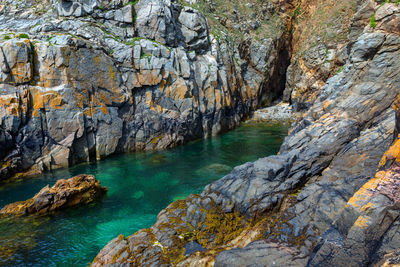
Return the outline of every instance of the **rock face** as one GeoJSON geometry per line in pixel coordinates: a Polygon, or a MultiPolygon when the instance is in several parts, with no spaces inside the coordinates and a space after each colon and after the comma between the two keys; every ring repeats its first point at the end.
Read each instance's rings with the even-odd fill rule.
{"type": "Polygon", "coordinates": [[[107,188],[100,186],[100,182],[91,175],[81,175],[65,180],[58,180],[56,184],[52,187],[46,186],[32,198],[25,201],[18,202],[7,205],[0,210],[0,215],[14,215],[19,216],[23,215],[38,214],[42,215],[47,214],[53,211],[67,208],[68,207],[84,204],[92,202],[103,195],[107,192],[107,188]]]}
{"type": "MultiPolygon", "coordinates": [[[[255,109],[261,105],[270,102],[282,94],[286,67],[289,63],[288,38],[291,18],[285,15],[291,8],[289,1],[278,4],[270,11],[281,24],[280,28],[265,28],[265,38],[254,38],[250,35],[243,41],[224,34],[221,23],[214,21],[210,24],[211,17],[195,3],[158,0],[142,0],[131,2],[126,0],[108,1],[87,1],[47,0],[19,2],[7,0],[1,0],[0,5],[0,124],[0,181],[19,174],[27,175],[103,158],[120,152],[169,148],[194,139],[212,136],[235,127],[255,109]]],[[[257,6],[246,9],[257,10],[257,6]]]]}
{"type": "Polygon", "coordinates": [[[297,2],[297,7],[295,11],[298,17],[297,21],[294,26],[292,46],[292,52],[293,56],[287,72],[286,88],[284,94],[283,99],[291,103],[295,112],[309,109],[317,99],[321,92],[327,80],[336,73],[341,71],[347,57],[349,41],[354,42],[365,26],[369,23],[371,18],[374,13],[375,1],[359,1],[355,0],[343,1],[321,0],[303,0],[297,2]],[[357,10],[357,2],[360,5],[357,10]],[[358,13],[353,16],[356,11],[358,13]]]}
{"type": "Polygon", "coordinates": [[[342,58],[343,68],[332,75],[318,93],[304,117],[296,122],[282,145],[279,155],[267,157],[236,167],[230,174],[206,187],[201,195],[190,196],[185,200],[173,203],[159,214],[156,224],[149,229],[142,230],[126,238],[121,235],[109,243],[98,255],[92,265],[120,264],[164,266],[269,266],[279,265],[300,266],[366,266],[393,263],[398,261],[400,243],[399,234],[399,141],[392,142],[398,138],[400,121],[398,96],[400,92],[400,71],[398,64],[400,57],[400,34],[395,27],[400,11],[396,5],[389,3],[378,5],[369,1],[358,1],[357,10],[350,24],[350,38],[342,58]],[[185,244],[195,241],[208,251],[185,255],[185,244]],[[376,24],[374,29],[360,13],[371,8],[375,14],[376,24]]]}
{"type": "Polygon", "coordinates": [[[255,111],[252,117],[253,120],[267,122],[277,122],[289,124],[295,121],[296,121],[298,115],[297,114],[293,112],[292,107],[287,103],[280,103],[276,105],[274,105],[274,106],[261,109],[259,109],[255,111]]]}

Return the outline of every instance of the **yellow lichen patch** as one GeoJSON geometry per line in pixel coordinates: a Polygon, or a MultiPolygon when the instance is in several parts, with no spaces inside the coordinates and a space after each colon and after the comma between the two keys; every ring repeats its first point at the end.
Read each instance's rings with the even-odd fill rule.
{"type": "Polygon", "coordinates": [[[99,65],[100,61],[100,60],[99,56],[96,56],[92,59],[94,59],[95,65],[99,65]]]}
{"type": "Polygon", "coordinates": [[[323,108],[325,112],[331,104],[331,101],[327,100],[326,99],[323,103],[323,108]]]}
{"type": "Polygon", "coordinates": [[[162,136],[158,136],[156,137],[151,140],[152,145],[153,144],[157,144],[159,141],[160,140],[162,139],[162,136]]]}
{"type": "Polygon", "coordinates": [[[92,117],[93,116],[93,112],[92,108],[87,108],[86,110],[85,108],[84,114],[88,117],[92,117]]]}
{"type": "MultiPolygon", "coordinates": [[[[376,176],[375,178],[371,179],[361,188],[351,197],[346,205],[346,207],[350,205],[354,207],[362,208],[363,204],[367,201],[369,200],[372,195],[372,191],[371,190],[375,189],[377,186],[377,182],[379,178],[377,180],[376,176]]],[[[375,175],[378,176],[378,173],[375,175]]]]}
{"type": "Polygon", "coordinates": [[[206,213],[206,217],[204,221],[200,222],[197,229],[195,232],[196,240],[205,247],[212,247],[224,245],[238,237],[242,232],[245,228],[247,224],[242,216],[237,212],[226,213],[222,212],[219,208],[215,207],[213,209],[206,211],[202,211],[206,213]]]}
{"type": "Polygon", "coordinates": [[[145,104],[153,111],[161,113],[163,110],[161,106],[157,104],[156,105],[153,101],[152,94],[149,90],[147,93],[146,91],[146,97],[145,104]]]}
{"type": "Polygon", "coordinates": [[[116,74],[116,72],[114,71],[112,66],[110,64],[109,66],[109,70],[110,76],[112,80],[115,80],[116,74]]]}
{"type": "Polygon", "coordinates": [[[367,204],[362,207],[362,211],[367,211],[375,206],[374,205],[374,204],[370,202],[367,203],[367,204]]]}
{"type": "Polygon", "coordinates": [[[33,112],[32,111],[33,116],[38,116],[40,108],[41,109],[64,109],[66,104],[62,96],[56,91],[46,91],[44,92],[38,89],[34,88],[33,87],[30,91],[32,96],[33,112]]]}
{"type": "Polygon", "coordinates": [[[147,93],[146,91],[146,99],[145,103],[147,106],[151,106],[153,105],[152,94],[149,90],[147,93]]]}
{"type": "Polygon", "coordinates": [[[383,186],[391,182],[390,176],[391,172],[389,169],[388,171],[380,171],[376,173],[374,178],[371,179],[360,188],[350,199],[345,206],[346,208],[350,206],[357,208],[360,212],[365,211],[373,207],[373,204],[369,202],[373,197],[380,189],[383,186]]]}
{"type": "MultiPolygon", "coordinates": [[[[53,109],[60,109],[64,108],[65,102],[63,98],[59,96],[58,96],[53,99],[49,99],[49,106],[53,109]]],[[[49,97],[49,95],[46,96],[49,97]]]]}
{"type": "Polygon", "coordinates": [[[1,111],[3,115],[11,115],[18,116],[19,114],[19,107],[20,109],[19,101],[18,97],[14,94],[10,95],[6,95],[0,96],[0,111],[1,111]]]}
{"type": "Polygon", "coordinates": [[[15,83],[26,83],[31,81],[33,72],[31,63],[19,63],[19,62],[15,64],[11,70],[11,73],[13,77],[15,83]]]}
{"type": "MultiPolygon", "coordinates": [[[[87,96],[88,94],[86,90],[82,90],[81,92],[74,92],[74,96],[75,106],[76,106],[81,109],[83,109],[85,107],[85,103],[90,100],[89,99],[87,96]]],[[[90,103],[93,103],[93,95],[90,103]]]]}
{"type": "Polygon", "coordinates": [[[66,61],[66,65],[69,65],[70,57],[69,58],[70,51],[68,46],[64,47],[61,47],[61,52],[63,57],[66,61]]]}
{"type": "Polygon", "coordinates": [[[395,160],[396,162],[400,162],[400,139],[397,139],[393,145],[386,151],[381,160],[379,163],[380,168],[381,167],[385,166],[388,160],[395,160]]]}
{"type": "Polygon", "coordinates": [[[359,216],[355,223],[354,224],[355,227],[361,228],[365,228],[369,225],[368,224],[367,222],[368,222],[367,218],[366,218],[363,216],[359,216]]]}
{"type": "Polygon", "coordinates": [[[106,108],[108,107],[102,106],[98,108],[102,113],[106,115],[107,114],[109,113],[108,109],[106,108]]]}
{"type": "Polygon", "coordinates": [[[165,86],[164,90],[163,90],[166,95],[167,96],[171,98],[176,100],[180,100],[192,96],[189,89],[183,79],[177,79],[175,83],[173,85],[169,86],[165,86]]]}

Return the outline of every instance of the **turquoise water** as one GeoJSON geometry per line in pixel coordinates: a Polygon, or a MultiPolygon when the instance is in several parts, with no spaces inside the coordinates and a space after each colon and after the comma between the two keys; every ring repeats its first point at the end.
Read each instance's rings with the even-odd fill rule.
{"type": "Polygon", "coordinates": [[[71,177],[80,173],[94,174],[109,190],[106,197],[92,204],[55,213],[49,216],[0,220],[0,266],[86,266],[92,261],[102,247],[119,234],[130,235],[139,229],[149,227],[155,222],[157,214],[170,203],[175,200],[184,198],[193,193],[200,193],[205,185],[222,177],[229,172],[233,167],[258,158],[277,153],[282,142],[287,133],[288,126],[247,123],[240,128],[215,138],[197,141],[168,151],[128,154],[112,157],[96,163],[80,165],[67,169],[45,174],[34,178],[0,187],[0,208],[9,203],[28,199],[48,184],[52,186],[58,179],[71,177]]]}

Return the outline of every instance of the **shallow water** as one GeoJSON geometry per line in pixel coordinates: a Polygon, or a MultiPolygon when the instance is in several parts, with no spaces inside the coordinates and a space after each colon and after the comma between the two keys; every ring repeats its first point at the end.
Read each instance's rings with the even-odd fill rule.
{"type": "Polygon", "coordinates": [[[95,203],[89,205],[58,212],[50,216],[21,218],[17,220],[8,219],[0,221],[0,266],[86,266],[92,261],[102,247],[119,234],[130,235],[139,229],[149,227],[155,222],[157,214],[170,203],[175,200],[184,198],[193,193],[201,193],[205,185],[224,176],[235,166],[262,157],[277,153],[282,142],[287,133],[288,126],[278,125],[268,125],[250,122],[233,131],[211,139],[198,141],[167,151],[127,154],[112,157],[96,163],[79,165],[71,168],[50,173],[0,188],[0,208],[9,203],[28,199],[49,183],[51,187],[58,179],[71,177],[80,173],[94,174],[109,190],[106,197],[95,203]]]}

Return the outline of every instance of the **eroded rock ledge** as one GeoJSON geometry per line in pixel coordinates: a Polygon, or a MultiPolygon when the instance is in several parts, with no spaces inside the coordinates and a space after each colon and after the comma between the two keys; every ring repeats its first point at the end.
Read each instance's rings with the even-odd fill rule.
{"type": "Polygon", "coordinates": [[[78,205],[90,203],[102,196],[107,192],[107,187],[101,187],[100,182],[92,175],[88,175],[82,174],[66,180],[58,180],[55,185],[51,187],[47,186],[42,189],[32,198],[25,201],[22,201],[9,204],[0,210],[0,215],[13,215],[17,216],[35,214],[43,215],[55,211],[78,205]]]}

